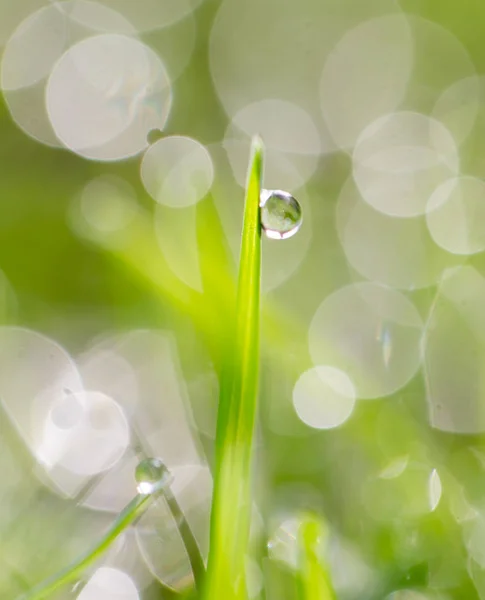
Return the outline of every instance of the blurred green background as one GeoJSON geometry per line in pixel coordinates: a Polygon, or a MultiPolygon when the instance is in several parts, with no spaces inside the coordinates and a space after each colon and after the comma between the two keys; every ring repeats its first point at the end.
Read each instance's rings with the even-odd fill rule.
{"type": "MultiPolygon", "coordinates": [[[[231,320],[250,136],[260,132],[266,146],[265,187],[291,192],[303,206],[303,227],[290,241],[263,240],[262,356],[251,558],[247,558],[251,598],[296,599],[295,533],[302,510],[315,510],[327,524],[330,538],[322,546],[339,600],[485,598],[485,311],[485,91],[483,39],[485,6],[476,1],[240,0],[64,0],[0,0],[1,87],[0,104],[0,267],[1,271],[0,384],[0,598],[12,599],[83,552],[136,492],[133,471],[140,454],[160,456],[175,475],[173,490],[205,553],[207,542],[218,382],[231,320]]],[[[191,588],[192,575],[175,523],[162,504],[123,534],[102,561],[56,598],[110,599],[167,598],[191,588]]]]}

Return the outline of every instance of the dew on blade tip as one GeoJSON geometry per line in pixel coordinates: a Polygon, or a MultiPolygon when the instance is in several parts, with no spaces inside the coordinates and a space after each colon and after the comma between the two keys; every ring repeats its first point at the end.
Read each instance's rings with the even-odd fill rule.
{"type": "Polygon", "coordinates": [[[262,189],[260,198],[261,220],[261,226],[266,236],[271,239],[286,239],[292,237],[299,229],[302,223],[302,213],[300,205],[296,199],[290,194],[281,190],[268,190],[262,189]]]}

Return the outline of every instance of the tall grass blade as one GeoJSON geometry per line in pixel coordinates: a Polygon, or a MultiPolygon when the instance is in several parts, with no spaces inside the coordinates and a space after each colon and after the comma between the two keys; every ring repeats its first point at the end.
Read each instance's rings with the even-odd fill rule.
{"type": "Polygon", "coordinates": [[[253,140],[247,182],[234,330],[227,352],[227,361],[221,384],[216,441],[216,462],[214,478],[214,492],[211,519],[210,547],[204,596],[205,600],[238,600],[245,597],[245,561],[248,542],[251,508],[250,488],[253,435],[257,404],[259,352],[260,273],[261,269],[261,230],[259,205],[262,179],[263,147],[258,137],[253,140]]]}

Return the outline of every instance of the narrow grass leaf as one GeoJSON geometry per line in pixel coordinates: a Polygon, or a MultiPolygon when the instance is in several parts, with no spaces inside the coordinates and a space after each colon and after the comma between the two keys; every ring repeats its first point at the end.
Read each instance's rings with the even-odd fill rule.
{"type": "Polygon", "coordinates": [[[206,600],[238,600],[245,597],[245,563],[249,532],[251,509],[250,487],[251,483],[251,464],[254,427],[257,403],[259,360],[259,333],[261,250],[260,197],[262,178],[263,147],[258,137],[253,142],[247,182],[234,330],[227,352],[227,360],[221,384],[216,441],[216,464],[214,478],[214,492],[211,519],[211,533],[207,575],[204,590],[206,600]]]}
{"type": "Polygon", "coordinates": [[[302,522],[299,529],[299,558],[300,600],[335,600],[335,596],[327,569],[319,550],[323,541],[324,531],[323,525],[316,517],[308,516],[302,522]]]}

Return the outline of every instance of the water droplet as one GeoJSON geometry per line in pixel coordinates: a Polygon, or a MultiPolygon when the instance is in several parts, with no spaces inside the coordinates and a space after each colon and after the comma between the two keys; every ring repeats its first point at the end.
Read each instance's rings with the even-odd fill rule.
{"type": "Polygon", "coordinates": [[[137,466],[135,470],[135,479],[137,483],[137,491],[141,494],[150,494],[158,491],[169,484],[172,478],[170,472],[161,460],[157,458],[148,458],[141,461],[137,466]]]}
{"type": "Polygon", "coordinates": [[[292,237],[299,229],[302,223],[302,213],[300,205],[296,199],[289,193],[279,190],[263,190],[261,192],[260,202],[261,212],[261,223],[263,230],[268,238],[275,239],[286,239],[292,237]]]}

